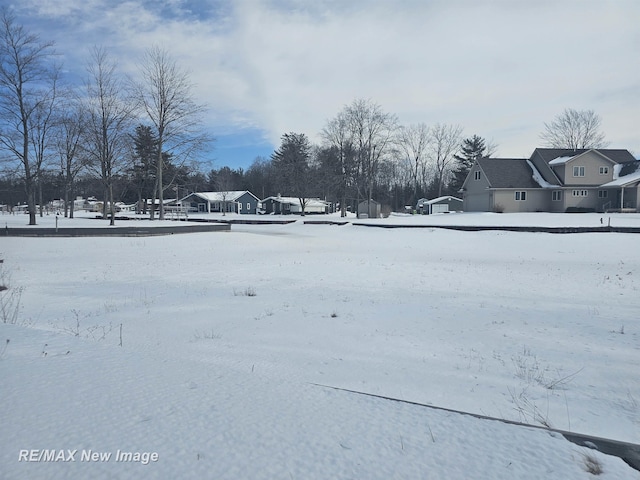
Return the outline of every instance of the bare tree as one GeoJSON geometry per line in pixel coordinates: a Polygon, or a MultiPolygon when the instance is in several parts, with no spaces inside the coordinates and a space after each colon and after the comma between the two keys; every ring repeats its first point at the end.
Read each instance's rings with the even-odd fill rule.
{"type": "Polygon", "coordinates": [[[75,184],[76,178],[86,165],[86,158],[81,151],[81,143],[85,132],[86,116],[82,106],[79,101],[73,100],[65,105],[62,115],[58,120],[55,144],[55,148],[59,158],[61,175],[63,180],[64,196],[64,217],[74,218],[74,206],[75,184]]]}
{"type": "Polygon", "coordinates": [[[42,177],[46,167],[49,166],[52,159],[55,154],[54,146],[55,134],[55,129],[58,121],[57,116],[60,105],[60,97],[58,91],[58,78],[59,70],[55,69],[52,73],[50,80],[50,86],[42,96],[31,114],[29,119],[30,139],[32,152],[31,156],[36,167],[37,175],[36,181],[38,194],[39,214],[41,218],[43,214],[42,177]]]}
{"type": "Polygon", "coordinates": [[[463,129],[460,125],[456,125],[436,124],[431,130],[430,159],[435,169],[438,188],[438,196],[441,196],[444,184],[447,176],[451,169],[451,166],[455,158],[454,155],[459,148],[461,141],[461,136],[463,129]]]}
{"type": "Polygon", "coordinates": [[[353,182],[356,169],[353,140],[348,117],[344,110],[333,119],[331,119],[323,129],[321,135],[327,147],[334,150],[336,154],[336,162],[335,168],[338,179],[338,193],[340,200],[341,217],[346,217],[347,201],[347,193],[350,186],[353,182]]]}
{"type": "Polygon", "coordinates": [[[400,127],[396,143],[399,151],[403,159],[410,167],[412,187],[413,187],[412,204],[417,201],[417,194],[419,183],[419,174],[425,170],[428,157],[427,156],[429,145],[431,139],[429,127],[423,123],[400,127]]]}
{"type": "Polygon", "coordinates": [[[234,188],[234,184],[233,173],[229,167],[223,167],[216,173],[215,180],[215,186],[220,195],[222,213],[225,217],[228,209],[228,200],[234,188]]]}
{"type": "Polygon", "coordinates": [[[366,100],[358,99],[346,107],[344,113],[347,119],[356,156],[357,172],[356,185],[360,194],[364,194],[366,200],[371,201],[375,181],[382,161],[390,152],[395,132],[397,128],[397,120],[395,115],[384,112],[379,105],[366,100]]]}
{"type": "MultiPolygon", "coordinates": [[[[166,51],[158,47],[153,47],[146,52],[140,67],[141,81],[134,85],[135,96],[138,104],[153,126],[158,144],[158,153],[156,166],[157,195],[159,202],[159,220],[164,219],[164,189],[171,187],[163,180],[164,155],[168,154],[173,159],[180,163],[192,157],[209,141],[209,137],[200,130],[201,118],[204,108],[195,102],[188,74],[179,68],[166,51]]],[[[155,218],[153,209],[151,209],[151,219],[155,218]]]]}
{"type": "Polygon", "coordinates": [[[124,170],[129,154],[129,132],[132,119],[132,105],[121,94],[124,90],[124,84],[116,72],[116,64],[112,62],[103,48],[95,47],[92,51],[92,60],[88,67],[89,78],[87,82],[86,112],[87,118],[85,137],[83,144],[90,168],[99,175],[105,190],[105,203],[103,209],[103,216],[107,218],[107,201],[111,225],[115,224],[115,211],[113,189],[114,176],[124,170]]]}
{"type": "Polygon", "coordinates": [[[540,138],[545,142],[545,146],[552,148],[570,149],[575,150],[579,149],[604,148],[609,144],[605,140],[605,135],[601,131],[601,118],[592,110],[584,110],[580,111],[573,109],[567,108],[550,123],[545,123],[545,128],[544,132],[540,134],[540,138]]]}
{"type": "Polygon", "coordinates": [[[6,8],[2,8],[0,15],[0,147],[8,152],[9,156],[17,160],[21,167],[29,213],[29,225],[36,225],[36,202],[35,198],[37,182],[41,172],[43,157],[34,156],[32,148],[34,144],[33,129],[38,123],[43,107],[51,97],[51,91],[59,69],[51,60],[55,54],[52,42],[41,42],[38,36],[28,33],[22,26],[17,24],[14,17],[6,8]]]}

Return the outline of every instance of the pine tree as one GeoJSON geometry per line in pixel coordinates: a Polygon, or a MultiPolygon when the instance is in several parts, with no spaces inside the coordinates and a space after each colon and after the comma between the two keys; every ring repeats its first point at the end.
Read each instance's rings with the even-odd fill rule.
{"type": "Polygon", "coordinates": [[[484,156],[487,149],[485,141],[483,138],[476,135],[470,138],[464,139],[461,146],[461,154],[453,156],[457,163],[455,170],[453,172],[453,178],[450,185],[450,190],[456,194],[461,188],[475,160],[482,158],[484,156]]]}

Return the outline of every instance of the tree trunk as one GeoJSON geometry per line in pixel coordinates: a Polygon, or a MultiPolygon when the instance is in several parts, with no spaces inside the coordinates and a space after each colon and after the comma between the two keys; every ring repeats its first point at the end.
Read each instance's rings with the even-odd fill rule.
{"type": "Polygon", "coordinates": [[[68,218],[69,200],[69,195],[70,195],[68,182],[65,182],[64,195],[63,207],[64,211],[64,218],[68,218]]]}
{"type": "Polygon", "coordinates": [[[114,226],[115,224],[115,210],[113,194],[113,187],[112,183],[109,183],[109,199],[110,221],[110,226],[114,226]]]}
{"type": "Polygon", "coordinates": [[[162,145],[161,139],[158,146],[158,155],[157,174],[158,188],[159,210],[159,220],[164,220],[163,189],[163,168],[162,145]]]}
{"type": "Polygon", "coordinates": [[[43,215],[43,203],[42,186],[42,182],[39,178],[38,183],[38,189],[39,209],[39,215],[42,219],[43,215]]]}
{"type": "Polygon", "coordinates": [[[75,195],[75,189],[72,182],[70,186],[70,194],[71,200],[69,204],[69,218],[72,219],[74,218],[75,195]]]}
{"type": "Polygon", "coordinates": [[[36,210],[35,193],[31,178],[28,182],[25,178],[26,187],[27,203],[29,214],[29,225],[36,225],[36,210]]]}

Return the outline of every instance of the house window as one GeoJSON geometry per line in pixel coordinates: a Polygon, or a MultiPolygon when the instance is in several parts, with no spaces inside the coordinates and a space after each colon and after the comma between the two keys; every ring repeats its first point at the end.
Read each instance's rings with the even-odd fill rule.
{"type": "Polygon", "coordinates": [[[242,211],[242,203],[240,202],[238,202],[238,210],[241,211],[242,211]]]}
{"type": "Polygon", "coordinates": [[[477,170],[479,171],[475,171],[474,175],[474,179],[476,180],[480,180],[481,178],[481,171],[477,170]]]}
{"type": "Polygon", "coordinates": [[[598,193],[598,197],[601,198],[608,198],[608,191],[606,190],[599,190],[598,193]]]}
{"type": "Polygon", "coordinates": [[[583,166],[574,166],[573,169],[573,177],[584,177],[585,175],[585,167],[583,166]]]}
{"type": "Polygon", "coordinates": [[[599,169],[599,174],[604,175],[608,175],[609,171],[609,167],[607,166],[600,166],[599,169]]]}
{"type": "Polygon", "coordinates": [[[526,191],[516,191],[515,194],[515,200],[518,201],[525,201],[526,199],[526,191]]]}
{"type": "Polygon", "coordinates": [[[572,194],[574,197],[584,197],[588,196],[588,191],[586,190],[574,190],[573,189],[572,194]]]}
{"type": "Polygon", "coordinates": [[[252,210],[251,209],[251,205],[248,201],[246,205],[248,211],[252,210]]]}
{"type": "Polygon", "coordinates": [[[552,201],[562,201],[562,191],[560,190],[556,190],[558,191],[552,191],[552,201]]]}

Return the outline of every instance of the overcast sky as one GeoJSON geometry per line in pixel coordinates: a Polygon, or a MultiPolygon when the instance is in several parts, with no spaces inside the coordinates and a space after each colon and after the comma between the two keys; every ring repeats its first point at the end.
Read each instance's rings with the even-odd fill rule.
{"type": "Polygon", "coordinates": [[[306,133],[314,142],[325,123],[356,98],[368,99],[397,116],[401,124],[460,124],[466,136],[479,135],[497,144],[499,157],[527,157],[539,145],[543,126],[566,108],[591,109],[602,117],[603,129],[611,148],[627,148],[640,157],[640,0],[302,0],[242,1],[184,0],[22,0],[13,6],[18,22],[45,40],[54,40],[70,76],[84,77],[90,49],[95,45],[105,47],[124,73],[133,73],[144,49],[156,45],[167,50],[180,66],[191,73],[197,99],[208,106],[207,123],[209,132],[216,137],[215,166],[248,167],[257,155],[269,156],[285,132],[306,133]]]}

